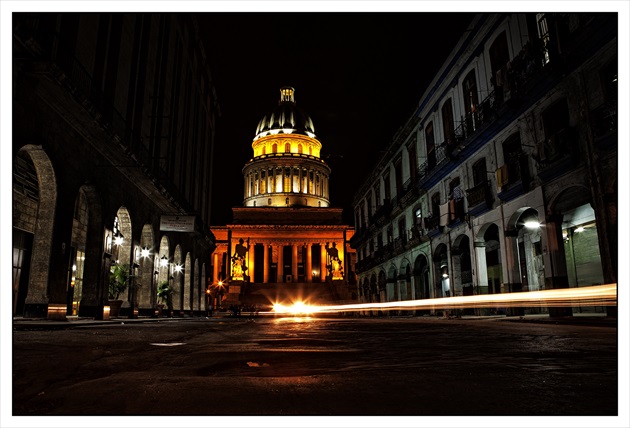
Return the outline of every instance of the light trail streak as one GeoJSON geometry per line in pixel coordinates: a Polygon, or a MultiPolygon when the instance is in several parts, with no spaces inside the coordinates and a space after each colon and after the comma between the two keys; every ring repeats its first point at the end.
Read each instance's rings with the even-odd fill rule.
{"type": "Polygon", "coordinates": [[[302,314],[351,312],[377,310],[458,309],[471,308],[506,307],[568,307],[581,305],[590,306],[617,306],[617,283],[597,286],[510,293],[466,296],[459,296],[443,298],[414,300],[340,305],[306,305],[302,302],[298,302],[296,307],[275,304],[273,311],[268,314],[302,314]]]}

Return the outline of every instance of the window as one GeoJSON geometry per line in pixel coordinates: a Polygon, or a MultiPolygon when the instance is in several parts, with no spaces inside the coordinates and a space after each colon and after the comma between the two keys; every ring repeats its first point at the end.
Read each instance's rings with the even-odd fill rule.
{"type": "Polygon", "coordinates": [[[451,146],[455,143],[455,139],[454,120],[453,115],[452,100],[449,98],[443,105],[441,110],[442,118],[443,130],[446,144],[451,146]]]}
{"type": "Polygon", "coordinates": [[[376,206],[379,207],[381,203],[380,194],[380,187],[378,183],[374,188],[375,202],[376,206]]]}
{"type": "Polygon", "coordinates": [[[260,154],[265,155],[266,153],[266,148],[264,145],[262,148],[262,153],[260,154]]]}
{"type": "Polygon", "coordinates": [[[541,41],[543,48],[543,65],[544,65],[550,62],[549,52],[550,36],[545,14],[543,13],[537,13],[536,17],[539,41],[541,41]]]}
{"type": "Polygon", "coordinates": [[[569,125],[569,113],[567,99],[559,101],[547,108],[543,114],[543,125],[545,133],[544,149],[543,153],[538,154],[544,162],[551,162],[560,158],[567,154],[569,148],[569,144],[576,143],[570,138],[569,125]]]}
{"type": "Polygon", "coordinates": [[[272,146],[272,153],[277,153],[277,144],[274,143],[272,146]]]}
{"type": "Polygon", "coordinates": [[[509,55],[507,39],[505,31],[504,31],[496,37],[491,46],[489,50],[490,61],[491,67],[492,76],[496,76],[496,73],[506,65],[509,61],[509,55]]]}
{"type": "MultiPolygon", "coordinates": [[[[478,105],[478,98],[476,78],[475,71],[471,70],[466,77],[463,82],[464,108],[465,108],[466,116],[471,116],[475,112],[478,105]]],[[[476,129],[473,122],[473,126],[472,130],[476,129]]]]}
{"type": "Polygon", "coordinates": [[[428,167],[429,170],[436,166],[436,162],[435,141],[434,137],[433,124],[434,123],[430,122],[425,129],[426,151],[427,155],[428,167]]]}
{"type": "Polygon", "coordinates": [[[490,48],[489,52],[492,76],[491,81],[495,89],[495,98],[498,103],[503,103],[505,94],[510,90],[509,85],[509,75],[508,70],[509,58],[509,54],[506,33],[504,31],[496,38],[490,48]]]}
{"type": "Polygon", "coordinates": [[[417,142],[413,141],[407,145],[407,149],[410,175],[411,179],[415,182],[417,170],[416,144],[417,142]]]}
{"type": "Polygon", "coordinates": [[[302,154],[303,152],[303,146],[300,144],[298,144],[298,153],[302,154]]]}
{"type": "Polygon", "coordinates": [[[473,182],[474,186],[485,184],[487,180],[486,161],[484,157],[473,164],[472,168],[473,182]]]}
{"type": "Polygon", "coordinates": [[[452,222],[463,219],[464,215],[463,191],[461,190],[459,177],[455,177],[449,184],[449,221],[452,222]]]}
{"type": "Polygon", "coordinates": [[[503,154],[505,167],[507,171],[507,183],[517,181],[521,178],[519,162],[522,152],[520,137],[519,133],[517,132],[508,137],[502,146],[503,148],[503,154]]]}
{"type": "Polygon", "coordinates": [[[388,171],[383,177],[384,187],[384,197],[386,201],[389,201],[391,197],[390,182],[390,175],[388,171]]]}
{"type": "Polygon", "coordinates": [[[440,205],[440,194],[441,193],[437,192],[431,196],[431,211],[432,217],[439,217],[440,213],[439,209],[440,205]]]}
{"type": "Polygon", "coordinates": [[[372,199],[371,195],[368,195],[366,201],[367,214],[368,218],[372,217],[372,199]]]}
{"type": "Polygon", "coordinates": [[[396,192],[397,198],[401,196],[403,191],[402,170],[402,157],[398,157],[395,161],[394,165],[395,175],[395,180],[396,192]]]}
{"type": "Polygon", "coordinates": [[[418,226],[422,224],[422,211],[421,207],[416,207],[414,211],[414,225],[418,225],[418,226]]]}
{"type": "Polygon", "coordinates": [[[400,240],[401,240],[403,244],[407,242],[407,238],[406,221],[405,216],[403,216],[399,219],[398,224],[398,236],[400,240]]]}
{"type": "Polygon", "coordinates": [[[291,148],[290,143],[285,143],[285,150],[284,148],[285,153],[289,153],[291,152],[291,148]]]}

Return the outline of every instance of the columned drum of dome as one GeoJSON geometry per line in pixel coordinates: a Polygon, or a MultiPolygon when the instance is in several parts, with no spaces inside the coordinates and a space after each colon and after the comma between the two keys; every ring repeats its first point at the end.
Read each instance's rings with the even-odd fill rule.
{"type": "Polygon", "coordinates": [[[295,207],[299,206],[318,207],[329,207],[329,179],[331,170],[320,156],[322,145],[317,138],[311,118],[296,105],[294,96],[295,90],[289,86],[280,89],[281,95],[278,106],[259,122],[252,145],[254,157],[243,167],[244,183],[244,207],[295,207]]]}

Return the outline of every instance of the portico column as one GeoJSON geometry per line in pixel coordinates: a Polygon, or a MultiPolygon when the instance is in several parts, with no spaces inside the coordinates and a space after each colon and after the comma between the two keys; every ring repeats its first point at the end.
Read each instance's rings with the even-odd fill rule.
{"type": "Polygon", "coordinates": [[[268,283],[269,281],[269,245],[265,244],[264,245],[264,257],[263,264],[264,262],[263,271],[263,283],[268,283]]]}
{"type": "Polygon", "coordinates": [[[279,245],[277,246],[278,250],[278,254],[277,275],[277,282],[279,283],[283,283],[284,281],[284,277],[283,272],[284,268],[283,253],[283,245],[279,245]]]}
{"type": "Polygon", "coordinates": [[[219,279],[218,274],[219,276],[219,255],[216,251],[213,255],[213,283],[218,283],[219,279]]]}
{"type": "Polygon", "coordinates": [[[474,242],[474,246],[476,258],[477,267],[476,271],[477,275],[478,294],[488,294],[488,284],[487,267],[485,247],[485,242],[474,242]]]}
{"type": "Polygon", "coordinates": [[[320,277],[323,282],[326,280],[327,272],[326,261],[327,251],[325,245],[326,244],[320,244],[321,251],[320,252],[321,261],[320,266],[320,277]]]}
{"type": "Polygon", "coordinates": [[[298,280],[298,248],[297,244],[294,243],[292,246],[292,276],[293,282],[297,282],[298,280]]]}
{"type": "Polygon", "coordinates": [[[254,252],[255,244],[253,243],[249,245],[249,254],[247,268],[247,274],[249,277],[249,282],[254,282],[254,271],[255,259],[254,252]]]}
{"type": "Polygon", "coordinates": [[[306,270],[305,274],[306,282],[312,282],[312,244],[307,244],[306,266],[306,270]]]}

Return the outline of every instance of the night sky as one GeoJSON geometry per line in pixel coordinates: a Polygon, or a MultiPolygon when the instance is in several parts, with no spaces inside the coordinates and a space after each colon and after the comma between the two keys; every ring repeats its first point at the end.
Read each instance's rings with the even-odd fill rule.
{"type": "Polygon", "coordinates": [[[196,15],[213,74],[221,111],[216,133],[212,225],[223,225],[231,221],[231,207],[242,206],[243,196],[242,168],[252,156],[251,144],[258,121],[278,104],[281,86],[295,87],[295,101],[313,120],[317,137],[323,143],[322,156],[332,169],[330,188],[331,206],[344,208],[344,219],[347,224],[353,224],[351,203],[354,195],[398,130],[415,110],[423,93],[473,18],[473,13],[316,12],[268,13],[255,12],[243,13],[217,12],[196,15]]]}

